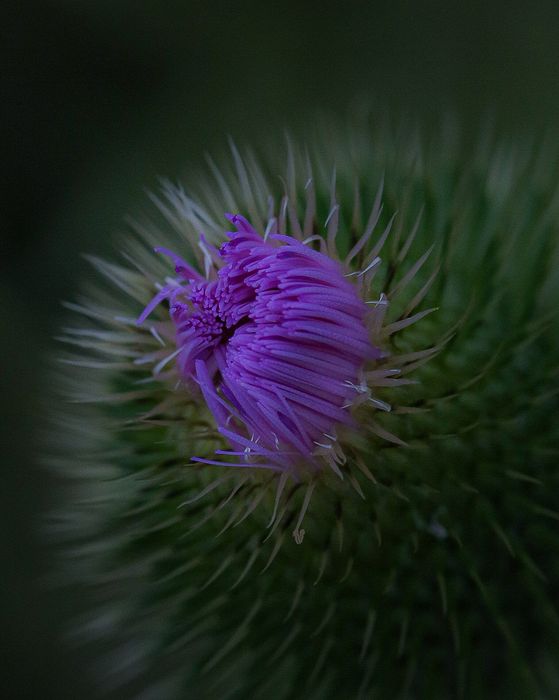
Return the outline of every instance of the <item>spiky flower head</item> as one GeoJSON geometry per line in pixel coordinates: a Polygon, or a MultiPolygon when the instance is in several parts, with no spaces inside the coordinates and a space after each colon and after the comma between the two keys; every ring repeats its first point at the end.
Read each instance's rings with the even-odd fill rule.
{"type": "MultiPolygon", "coordinates": [[[[163,287],[139,318],[142,323],[158,303],[168,299],[178,347],[173,354],[179,376],[186,382],[185,391],[191,390],[187,380],[197,381],[220,433],[230,441],[233,451],[218,451],[241,460],[237,466],[267,468],[283,472],[320,471],[324,459],[341,475],[337,462],[345,459],[336,439],[337,427],[353,423],[349,409],[369,394],[366,367],[382,355],[371,343],[372,328],[378,323],[378,308],[367,309],[368,284],[361,281],[366,272],[369,280],[381,259],[375,256],[362,272],[354,273],[324,252],[311,248],[312,234],[303,240],[277,233],[272,219],[263,238],[240,214],[229,217],[237,229],[218,250],[201,241],[208,258],[205,277],[172,252],[161,250],[174,260],[179,277],[163,287]],[[357,273],[359,286],[346,278],[357,273]]],[[[212,462],[197,456],[195,461],[212,462]]]]}
{"type": "Polygon", "coordinates": [[[74,511],[67,508],[65,528],[74,543],[68,569],[98,604],[82,631],[102,644],[105,680],[124,694],[145,697],[294,698],[493,697],[512,692],[528,698],[555,681],[546,668],[557,648],[557,617],[553,602],[559,583],[554,485],[559,437],[556,421],[558,379],[554,311],[558,289],[556,163],[543,148],[526,154],[483,139],[474,154],[458,145],[449,130],[429,145],[387,129],[359,127],[339,142],[329,134],[310,153],[289,145],[281,161],[243,156],[233,147],[233,168],[211,166],[213,180],[202,178],[188,190],[167,183],[154,199],[160,220],[137,220],[124,244],[125,265],[92,260],[113,288],[94,288],[73,308],[83,319],[63,335],[80,353],[67,356],[66,392],[74,404],[60,416],[61,464],[77,483],[74,511]]]}

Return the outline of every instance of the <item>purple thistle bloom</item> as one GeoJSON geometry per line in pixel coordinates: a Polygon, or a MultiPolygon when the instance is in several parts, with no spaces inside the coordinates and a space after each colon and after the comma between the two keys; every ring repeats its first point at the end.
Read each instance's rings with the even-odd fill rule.
{"type": "MultiPolygon", "coordinates": [[[[369,312],[357,285],[349,281],[340,262],[292,237],[273,233],[265,239],[240,215],[226,215],[238,230],[227,234],[229,239],[217,249],[201,241],[211,261],[205,278],[178,256],[166,249],[156,248],[173,260],[178,278],[162,289],[147,306],[137,322],[142,323],[159,303],[167,298],[176,332],[176,362],[180,378],[198,383],[221,434],[227,438],[233,450],[220,450],[217,454],[237,457],[237,466],[257,466],[286,471],[304,464],[312,470],[320,468],[319,453],[336,449],[336,425],[353,425],[350,409],[356,397],[356,387],[363,385],[363,370],[366,362],[380,357],[380,351],[372,345],[367,324],[369,312]]],[[[224,464],[214,460],[196,459],[201,462],[224,464]]]]}

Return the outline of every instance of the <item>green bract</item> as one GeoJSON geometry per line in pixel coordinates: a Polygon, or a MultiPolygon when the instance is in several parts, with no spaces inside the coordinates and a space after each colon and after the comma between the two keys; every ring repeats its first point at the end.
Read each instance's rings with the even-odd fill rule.
{"type": "Polygon", "coordinates": [[[288,145],[258,160],[233,148],[231,160],[188,182],[185,190],[164,186],[153,220],[135,222],[118,263],[93,260],[105,283],[87,282],[64,340],[72,345],[61,381],[65,398],[57,416],[55,464],[71,479],[59,528],[68,540],[67,574],[81,585],[90,616],[75,623],[80,635],[98,649],[103,680],[122,694],[146,698],[317,698],[534,698],[558,691],[552,663],[558,652],[559,547],[558,543],[559,367],[557,352],[559,277],[557,154],[547,145],[497,143],[486,134],[473,148],[464,146],[449,125],[430,138],[376,126],[345,130],[333,125],[304,147],[288,145]],[[170,269],[149,247],[167,245],[204,272],[203,251],[194,244],[201,232],[215,244],[223,239],[225,211],[242,214],[261,232],[273,216],[286,234],[306,225],[325,238],[335,219],[337,252],[342,260],[363,233],[374,206],[381,216],[354,269],[386,233],[370,294],[388,301],[376,332],[386,357],[378,361],[374,403],[358,415],[360,429],[344,443],[345,460],[338,468],[297,480],[268,471],[191,463],[191,455],[212,458],[216,449],[228,448],[200,394],[175,387],[172,358],[166,365],[157,326],[169,317],[166,308],[156,309],[153,331],[134,322],[170,269]]]}

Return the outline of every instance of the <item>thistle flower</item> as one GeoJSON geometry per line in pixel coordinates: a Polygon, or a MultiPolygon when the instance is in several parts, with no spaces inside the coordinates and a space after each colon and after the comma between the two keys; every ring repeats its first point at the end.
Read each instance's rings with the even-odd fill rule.
{"type": "Polygon", "coordinates": [[[431,144],[379,126],[353,128],[347,140],[324,131],[322,142],[306,151],[289,145],[281,164],[272,156],[262,163],[232,147],[233,167],[209,165],[213,176],[196,179],[188,191],[167,183],[154,199],[159,220],[133,220],[121,265],[91,258],[111,287],[96,287],[70,308],[83,318],[78,326],[66,328],[62,339],[79,350],[65,357],[64,393],[72,400],[72,411],[61,408],[57,465],[74,478],[76,491],[68,497],[61,529],[73,544],[67,574],[91,589],[92,614],[80,627],[85,640],[101,642],[104,680],[121,693],[140,697],[297,698],[368,698],[533,697],[553,690],[559,623],[553,602],[559,588],[556,481],[558,376],[555,305],[559,288],[557,166],[546,145],[529,153],[483,139],[472,156],[448,128],[431,144]]]}
{"type": "MultiPolygon", "coordinates": [[[[346,425],[351,421],[349,409],[357,397],[370,393],[366,384],[365,364],[380,357],[380,352],[371,345],[370,328],[376,316],[370,315],[358,289],[346,279],[347,271],[325,253],[315,251],[306,243],[274,232],[273,221],[265,241],[241,215],[227,216],[238,230],[229,234],[230,241],[210,252],[205,278],[176,254],[160,249],[175,261],[178,278],[163,288],[141,314],[142,322],[164,298],[170,302],[170,314],[176,328],[177,345],[176,362],[180,377],[197,381],[221,435],[227,437],[235,451],[218,451],[244,460],[239,466],[261,466],[285,472],[300,468],[321,469],[317,454],[342,458],[334,445],[337,424],[346,425]]],[[[333,459],[329,461],[334,470],[341,474],[333,459]]],[[[372,269],[380,259],[376,258],[366,268],[372,269]]],[[[211,460],[194,458],[204,463],[211,460]]]]}

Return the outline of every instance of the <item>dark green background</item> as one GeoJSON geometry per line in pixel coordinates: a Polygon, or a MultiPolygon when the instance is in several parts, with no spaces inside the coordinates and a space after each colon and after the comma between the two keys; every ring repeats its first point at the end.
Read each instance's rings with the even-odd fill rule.
{"type": "Polygon", "coordinates": [[[4,645],[2,678],[9,687],[7,698],[97,698],[93,677],[85,677],[83,655],[61,643],[60,630],[71,603],[64,595],[46,592],[43,581],[50,557],[39,543],[44,512],[57,485],[37,466],[39,405],[44,391],[44,361],[61,315],[60,300],[73,297],[87,269],[79,253],[109,251],[111,236],[122,228],[123,217],[144,205],[144,188],[156,187],[157,176],[174,176],[199,162],[204,151],[222,151],[228,132],[237,138],[280,139],[283,126],[312,130],[314,112],[325,109],[343,114],[363,98],[381,112],[385,107],[434,121],[442,110],[453,109],[470,132],[488,112],[495,112],[500,128],[524,136],[555,122],[559,111],[559,4],[555,2],[339,2],[303,0],[227,2],[160,0],[40,0],[2,6],[2,134],[7,148],[3,160],[0,319],[5,348],[0,376],[4,457],[0,502],[2,517],[2,601],[6,614],[0,629],[4,645]]]}

